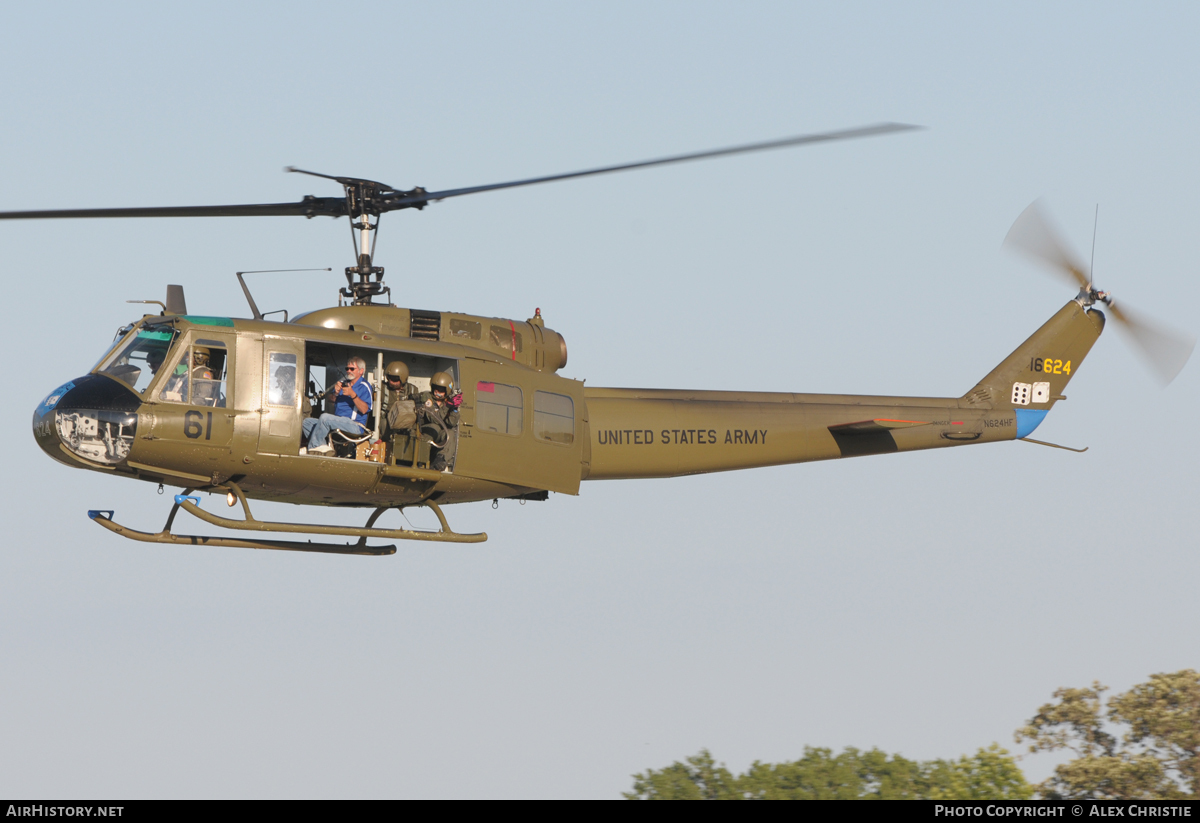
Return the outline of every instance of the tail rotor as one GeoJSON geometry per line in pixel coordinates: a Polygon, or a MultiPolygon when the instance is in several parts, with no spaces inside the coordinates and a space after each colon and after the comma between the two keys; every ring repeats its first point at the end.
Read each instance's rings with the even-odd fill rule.
{"type": "Polygon", "coordinates": [[[1164,386],[1170,383],[1180,372],[1190,357],[1196,343],[1195,338],[1169,328],[1130,308],[1123,301],[1119,307],[1110,295],[1095,288],[1090,267],[1086,269],[1059,234],[1037,199],[1016,220],[1005,239],[1004,244],[1039,262],[1080,288],[1077,298],[1085,307],[1102,301],[1108,308],[1111,316],[1139,355],[1164,386]]]}

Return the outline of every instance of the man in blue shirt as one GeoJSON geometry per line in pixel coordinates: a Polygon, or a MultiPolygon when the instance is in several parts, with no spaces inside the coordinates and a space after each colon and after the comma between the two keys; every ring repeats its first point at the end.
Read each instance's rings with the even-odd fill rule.
{"type": "Polygon", "coordinates": [[[365,361],[358,356],[349,359],[346,369],[346,380],[338,382],[334,388],[336,399],[333,413],[322,414],[319,419],[307,418],[303,421],[302,428],[308,444],[308,453],[325,456],[334,454],[333,448],[326,443],[331,430],[340,430],[358,438],[366,432],[366,421],[373,404],[372,388],[365,378],[365,361]]]}

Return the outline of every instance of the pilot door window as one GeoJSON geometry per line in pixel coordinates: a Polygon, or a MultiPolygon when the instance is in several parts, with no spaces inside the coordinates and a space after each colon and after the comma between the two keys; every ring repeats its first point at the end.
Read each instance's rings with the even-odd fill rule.
{"type": "Polygon", "coordinates": [[[269,405],[292,407],[296,405],[297,387],[297,355],[290,353],[270,352],[268,360],[268,375],[269,379],[267,395],[269,405]]]}
{"type": "Polygon", "coordinates": [[[162,389],[160,397],[163,401],[210,407],[226,408],[226,373],[228,358],[224,343],[218,341],[199,339],[186,348],[175,364],[162,389]]]}

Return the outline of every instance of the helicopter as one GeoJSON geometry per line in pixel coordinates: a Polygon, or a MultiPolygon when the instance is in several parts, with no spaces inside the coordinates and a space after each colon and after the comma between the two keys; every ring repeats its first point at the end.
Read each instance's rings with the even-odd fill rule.
{"type": "Polygon", "coordinates": [[[545,325],[539,308],[526,321],[395,306],[373,252],[382,215],[470,194],[757,151],[886,135],[918,128],[886,123],[508,182],[438,191],[401,190],[373,180],[284,169],[339,183],[343,196],[307,196],[293,203],[0,212],[0,219],[247,216],[278,215],[348,217],[356,251],[335,306],[268,321],[238,271],[250,318],[189,314],[182,285],[168,285],[165,300],[160,311],[124,325],[90,372],[57,386],[33,411],[33,438],[48,456],[64,465],[181,489],[160,532],[142,532],[118,523],[113,510],[90,510],[91,520],[121,537],[152,543],[372,555],[395,554],[396,546],[369,541],[402,539],[454,543],[482,543],[488,535],[453,532],[441,506],[498,499],[546,500],[551,492],[576,495],[585,480],[657,478],[1014,440],[1067,449],[1030,437],[1063,393],[1106,325],[1105,307],[1164,381],[1171,381],[1189,359],[1195,341],[1149,322],[1095,287],[1088,270],[1069,252],[1036,201],[1017,219],[1005,242],[1055,269],[1080,291],[970,390],[958,397],[913,397],[591,387],[559,373],[568,363],[565,337],[545,325]],[[423,399],[441,385],[457,412],[448,426],[445,415],[418,415],[417,422],[397,427],[385,423],[390,402],[384,375],[397,368],[423,399]],[[249,500],[372,510],[363,527],[258,520],[252,515],[249,500]],[[337,391],[362,383],[371,402],[357,425],[313,450],[304,445],[310,421],[333,408],[337,391]],[[438,531],[376,526],[385,511],[428,507],[439,521],[438,531]],[[172,531],[180,509],[208,524],[245,536],[184,535],[172,531]],[[200,492],[224,493],[228,506],[241,505],[240,519],[202,509],[200,492]],[[359,538],[347,543],[275,539],[281,533],[359,538]],[[342,372],[343,364],[359,370],[356,378],[342,372]]]}

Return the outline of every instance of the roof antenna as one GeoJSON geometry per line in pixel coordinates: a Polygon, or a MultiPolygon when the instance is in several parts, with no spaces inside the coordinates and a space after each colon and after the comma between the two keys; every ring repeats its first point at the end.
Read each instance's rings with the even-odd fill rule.
{"type": "Polygon", "coordinates": [[[323,268],[295,269],[260,270],[242,271],[235,273],[243,291],[253,315],[253,319],[258,320],[263,320],[263,315],[259,310],[244,280],[243,275],[253,273],[307,272],[312,271],[331,271],[330,267],[323,268]]]}
{"type": "Polygon", "coordinates": [[[1089,264],[1089,279],[1094,286],[1094,258],[1096,241],[1096,237],[1098,226],[1098,202],[1095,208],[1093,241],[1091,255],[1091,260],[1089,264]]]}

